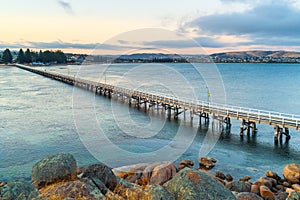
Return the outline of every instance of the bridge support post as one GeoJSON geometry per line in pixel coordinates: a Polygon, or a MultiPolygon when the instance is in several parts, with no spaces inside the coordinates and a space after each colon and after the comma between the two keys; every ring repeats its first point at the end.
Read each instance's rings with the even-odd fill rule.
{"type": "Polygon", "coordinates": [[[274,142],[277,143],[278,143],[279,130],[279,126],[275,126],[274,129],[274,142]]]}
{"type": "Polygon", "coordinates": [[[174,119],[178,119],[179,108],[176,106],[174,108],[174,119]]]}
{"type": "Polygon", "coordinates": [[[289,129],[287,128],[285,128],[285,132],[284,133],[286,137],[286,140],[289,140],[291,137],[289,133],[289,129]]]}
{"type": "Polygon", "coordinates": [[[167,115],[168,119],[172,118],[171,117],[171,106],[168,106],[167,109],[168,110],[167,115]]]}
{"type": "Polygon", "coordinates": [[[192,109],[190,107],[190,117],[191,125],[193,122],[193,117],[194,113],[192,109]]]}

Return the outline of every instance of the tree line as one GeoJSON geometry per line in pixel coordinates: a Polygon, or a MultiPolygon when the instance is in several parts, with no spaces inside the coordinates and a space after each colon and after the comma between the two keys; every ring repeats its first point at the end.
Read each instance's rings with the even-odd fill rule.
{"type": "MultiPolygon", "coordinates": [[[[44,51],[40,50],[39,52],[30,51],[28,48],[24,53],[23,49],[20,49],[17,57],[16,62],[21,64],[28,63],[28,64],[33,62],[50,63],[56,63],[60,64],[65,63],[67,62],[67,58],[65,54],[61,50],[53,51],[48,50],[44,51]]],[[[5,49],[2,56],[2,62],[6,63],[12,63],[13,61],[13,57],[11,52],[9,49],[5,49]]]]}

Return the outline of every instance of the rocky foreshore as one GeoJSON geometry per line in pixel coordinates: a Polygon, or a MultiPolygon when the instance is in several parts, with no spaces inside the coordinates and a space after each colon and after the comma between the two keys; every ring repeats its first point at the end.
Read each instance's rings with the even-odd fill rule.
{"type": "Polygon", "coordinates": [[[32,169],[32,182],[18,181],[0,182],[0,200],[25,200],[29,199],[44,200],[69,200],[73,199],[94,200],[102,199],[109,200],[187,200],[219,200],[229,200],[233,199],[244,200],[300,200],[300,165],[296,164],[289,164],[284,167],[282,177],[271,171],[267,171],[259,180],[251,182],[251,176],[246,176],[238,180],[234,180],[230,174],[224,174],[218,171],[214,174],[207,171],[215,166],[216,160],[212,158],[199,158],[199,168],[195,169],[194,163],[190,160],[184,160],[176,167],[173,163],[167,162],[144,163],[116,168],[112,169],[101,163],[85,167],[78,167],[75,158],[70,154],[63,153],[45,157],[34,165],[32,169]]]}

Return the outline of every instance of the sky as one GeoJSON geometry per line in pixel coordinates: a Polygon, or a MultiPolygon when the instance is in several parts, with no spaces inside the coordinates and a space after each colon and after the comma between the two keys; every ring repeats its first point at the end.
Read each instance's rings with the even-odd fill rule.
{"type": "Polygon", "coordinates": [[[33,50],[46,49],[60,49],[65,52],[95,54],[121,54],[138,51],[169,52],[183,54],[192,54],[213,53],[231,51],[262,50],[275,50],[300,51],[300,0],[209,0],[187,0],[183,1],[175,0],[154,0],[150,1],[134,0],[111,0],[107,1],[101,0],[25,0],[12,0],[8,1],[0,0],[0,49],[11,48],[9,49],[29,48],[33,50]]]}

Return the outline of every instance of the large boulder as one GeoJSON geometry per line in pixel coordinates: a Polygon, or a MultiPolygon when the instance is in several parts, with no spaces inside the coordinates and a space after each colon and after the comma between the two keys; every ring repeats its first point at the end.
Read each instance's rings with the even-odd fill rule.
{"type": "Polygon", "coordinates": [[[283,174],[285,178],[286,179],[291,183],[293,184],[298,183],[300,183],[300,165],[294,163],[292,164],[286,165],[284,168],[283,174]]]}
{"type": "Polygon", "coordinates": [[[119,178],[117,178],[118,182],[117,186],[114,191],[115,194],[128,200],[137,200],[135,199],[142,200],[174,200],[173,196],[164,188],[162,186],[156,185],[149,185],[144,188],[138,185],[131,183],[128,182],[123,179],[119,178]]]}
{"type": "Polygon", "coordinates": [[[0,199],[4,199],[11,200],[15,199],[22,200],[33,199],[38,197],[39,196],[39,192],[38,191],[31,183],[23,181],[11,181],[1,187],[0,188],[0,199]]]}
{"type": "Polygon", "coordinates": [[[62,182],[58,182],[58,183],[47,186],[41,189],[40,190],[40,196],[41,198],[45,198],[49,200],[66,199],[66,198],[77,199],[90,199],[95,200],[104,199],[104,196],[96,185],[91,181],[83,179],[78,179],[78,180],[62,182]]]}
{"type": "Polygon", "coordinates": [[[110,168],[103,164],[95,164],[90,166],[82,168],[81,171],[80,177],[85,178],[95,179],[99,179],[102,183],[104,183],[107,188],[112,191],[114,190],[117,184],[116,176],[114,174],[110,168]]]}
{"type": "Polygon", "coordinates": [[[250,192],[251,190],[251,184],[248,183],[243,181],[234,181],[230,182],[227,182],[226,184],[226,188],[227,188],[232,191],[241,192],[250,192]]]}
{"type": "Polygon", "coordinates": [[[202,171],[197,171],[193,169],[185,168],[179,172],[170,180],[163,185],[175,198],[177,200],[197,200],[202,199],[211,200],[220,199],[227,200],[236,199],[232,193],[226,188],[212,177],[206,173],[202,171]]]}
{"type": "Polygon", "coordinates": [[[119,177],[124,179],[129,182],[138,184],[142,186],[149,185],[147,184],[157,185],[161,185],[172,178],[176,173],[177,169],[176,169],[175,165],[169,162],[156,162],[154,163],[145,163],[134,165],[126,166],[118,168],[114,168],[113,171],[115,175],[119,177]]]}
{"type": "Polygon", "coordinates": [[[263,200],[263,198],[262,198],[256,194],[248,192],[241,192],[243,193],[238,193],[236,196],[237,200],[263,200]]]}
{"type": "Polygon", "coordinates": [[[34,165],[32,169],[32,183],[39,189],[49,184],[54,183],[61,181],[73,180],[76,179],[76,167],[77,169],[76,161],[72,155],[64,153],[59,153],[61,154],[51,155],[46,157],[41,160],[34,165]]]}

